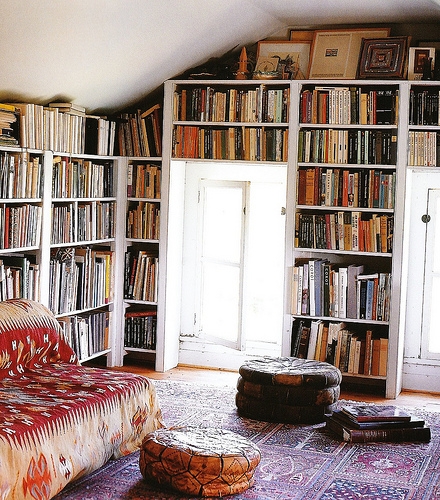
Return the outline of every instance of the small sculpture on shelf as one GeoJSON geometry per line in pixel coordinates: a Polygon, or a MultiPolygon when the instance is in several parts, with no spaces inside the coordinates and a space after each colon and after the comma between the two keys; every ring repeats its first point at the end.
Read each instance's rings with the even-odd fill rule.
{"type": "Polygon", "coordinates": [[[250,64],[245,47],[243,47],[241,51],[238,63],[238,67],[235,78],[237,80],[243,80],[248,79],[250,72],[249,70],[250,64]]]}

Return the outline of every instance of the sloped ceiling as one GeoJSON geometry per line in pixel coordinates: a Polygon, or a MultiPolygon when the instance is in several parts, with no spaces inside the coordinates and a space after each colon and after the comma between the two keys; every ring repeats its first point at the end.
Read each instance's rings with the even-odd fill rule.
{"type": "Polygon", "coordinates": [[[0,0],[1,13],[0,26],[0,100],[12,99],[45,104],[54,99],[68,100],[85,106],[89,112],[109,112],[122,109],[142,99],[166,80],[202,63],[211,57],[217,57],[238,46],[249,45],[283,30],[334,25],[389,23],[434,23],[440,21],[440,0],[434,0],[35,0],[0,0]]]}

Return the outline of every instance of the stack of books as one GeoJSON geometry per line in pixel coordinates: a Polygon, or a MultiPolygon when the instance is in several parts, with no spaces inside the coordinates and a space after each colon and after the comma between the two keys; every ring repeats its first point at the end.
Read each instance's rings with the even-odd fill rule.
{"type": "Polygon", "coordinates": [[[348,404],[343,406],[340,410],[335,410],[332,415],[326,417],[326,428],[332,432],[344,441],[356,443],[371,442],[429,442],[431,435],[430,428],[425,426],[424,420],[412,416],[404,410],[395,406],[389,405],[354,405],[348,404]]]}
{"type": "Polygon", "coordinates": [[[2,103],[0,103],[0,146],[18,146],[19,142],[15,135],[16,131],[14,125],[17,121],[17,117],[18,113],[14,105],[2,103]]]}

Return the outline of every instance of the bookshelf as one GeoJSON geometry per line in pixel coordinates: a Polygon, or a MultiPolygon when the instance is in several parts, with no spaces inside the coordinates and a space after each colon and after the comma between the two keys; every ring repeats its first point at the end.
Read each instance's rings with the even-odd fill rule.
{"type": "Polygon", "coordinates": [[[290,89],[288,84],[278,82],[274,84],[266,83],[257,84],[246,81],[237,86],[222,82],[194,83],[180,81],[175,83],[172,90],[173,106],[173,129],[172,154],[173,158],[211,159],[242,161],[270,161],[287,162],[290,89]]]}
{"type": "Polygon", "coordinates": [[[159,270],[159,248],[161,225],[161,157],[130,157],[127,161],[126,177],[124,185],[126,186],[125,246],[124,273],[124,301],[125,307],[124,330],[124,348],[129,355],[136,356],[136,354],[147,355],[155,359],[157,333],[159,270]]]}
{"type": "Polygon", "coordinates": [[[5,147],[0,149],[0,300],[11,298],[28,298],[34,300],[40,300],[41,243],[41,234],[43,207],[44,154],[40,152],[5,147]]]}
{"type": "MultiPolygon", "coordinates": [[[[356,361],[347,359],[340,363],[345,381],[362,387],[371,386],[392,397],[400,392],[403,351],[403,337],[400,333],[403,321],[400,305],[403,295],[400,285],[402,258],[402,241],[408,114],[400,111],[409,98],[408,81],[277,81],[273,80],[233,81],[174,81],[165,82],[164,145],[163,161],[172,185],[182,187],[186,161],[269,162],[288,164],[286,220],[285,275],[285,308],[282,347],[282,355],[292,355],[298,328],[313,329],[317,339],[330,330],[337,340],[339,330],[344,330],[344,342],[358,351],[356,361]],[[317,308],[315,297],[299,298],[296,282],[298,267],[303,271],[312,263],[321,266],[327,288],[331,286],[332,300],[328,299],[317,308]],[[359,368],[360,350],[364,351],[367,337],[382,354],[380,365],[369,363],[367,372],[359,368]],[[276,95],[279,112],[276,119],[268,109],[269,95],[276,95]],[[279,154],[267,155],[268,146],[273,144],[270,134],[275,135],[279,154]],[[356,296],[368,297],[361,311],[356,296]],[[343,283],[350,270],[350,289],[343,283]],[[342,284],[340,294],[336,283],[340,272],[342,284]],[[363,276],[353,282],[353,269],[363,276]]],[[[169,204],[167,263],[179,257],[179,241],[170,242],[170,224],[181,230],[181,220],[173,215],[169,204]]],[[[306,343],[305,356],[318,356],[318,350],[306,343]]],[[[175,336],[178,340],[179,320],[175,310],[175,336]]],[[[172,200],[177,210],[182,209],[183,201],[172,200]]],[[[174,280],[179,284],[180,274],[175,269],[174,280]]],[[[327,358],[327,346],[319,354],[327,358]]]]}
{"type": "Polygon", "coordinates": [[[344,382],[379,388],[388,397],[394,397],[399,392],[402,351],[402,339],[399,335],[401,318],[399,311],[401,292],[399,288],[402,247],[403,195],[405,172],[405,122],[399,112],[407,84],[380,81],[308,82],[294,83],[297,110],[295,158],[291,161],[289,195],[292,202],[289,213],[291,245],[289,249],[287,295],[290,299],[290,310],[292,322],[291,354],[331,362],[341,369],[344,382]]]}
{"type": "Polygon", "coordinates": [[[116,246],[117,176],[117,158],[88,155],[75,155],[53,154],[46,174],[51,181],[45,194],[50,200],[50,208],[47,217],[50,221],[50,232],[46,233],[49,240],[49,261],[48,272],[45,278],[50,282],[44,300],[57,318],[81,362],[87,361],[103,355],[113,354],[115,340],[113,324],[114,320],[115,289],[116,246]]]}

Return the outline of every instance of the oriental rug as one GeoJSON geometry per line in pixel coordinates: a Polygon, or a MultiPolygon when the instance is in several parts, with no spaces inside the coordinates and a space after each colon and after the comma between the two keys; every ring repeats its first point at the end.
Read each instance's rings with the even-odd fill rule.
{"type": "MultiPolygon", "coordinates": [[[[155,381],[166,426],[191,425],[224,428],[244,436],[257,444],[262,452],[262,459],[255,473],[255,485],[241,494],[223,498],[246,500],[371,500],[417,500],[440,499],[440,414],[417,409],[408,410],[412,415],[424,418],[427,426],[431,428],[432,437],[430,443],[380,443],[350,444],[341,442],[325,429],[325,424],[307,425],[293,425],[262,422],[239,417],[235,405],[235,389],[229,387],[198,385],[190,383],[170,381],[155,381]]],[[[97,471],[69,485],[57,496],[55,500],[139,500],[143,499],[172,500],[191,498],[148,483],[142,477],[138,466],[139,453],[135,452],[129,456],[110,462],[97,471]]]]}

